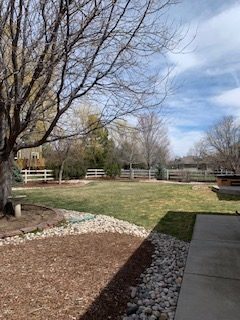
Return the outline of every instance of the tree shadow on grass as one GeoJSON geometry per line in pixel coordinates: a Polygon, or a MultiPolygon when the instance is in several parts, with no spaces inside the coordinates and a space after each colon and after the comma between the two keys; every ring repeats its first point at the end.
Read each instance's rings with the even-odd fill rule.
{"type": "Polygon", "coordinates": [[[166,215],[163,217],[155,228],[156,231],[166,234],[168,234],[177,238],[184,241],[190,242],[192,238],[193,230],[197,214],[206,215],[230,215],[230,214],[234,215],[235,213],[234,207],[232,213],[216,212],[204,212],[206,211],[199,212],[177,211],[168,211],[166,215]]]}
{"type": "MultiPolygon", "coordinates": [[[[148,267],[151,265],[153,251],[153,247],[148,238],[141,243],[139,247],[123,266],[115,275],[100,293],[85,313],[77,320],[105,320],[109,319],[116,320],[120,320],[127,309],[127,303],[130,299],[130,286],[136,286],[141,273],[148,267]]],[[[227,213],[209,212],[192,212],[172,211],[168,211],[166,215],[161,219],[151,232],[159,232],[171,235],[179,239],[187,241],[191,241],[194,226],[197,214],[202,214],[227,215],[227,213]]]]}

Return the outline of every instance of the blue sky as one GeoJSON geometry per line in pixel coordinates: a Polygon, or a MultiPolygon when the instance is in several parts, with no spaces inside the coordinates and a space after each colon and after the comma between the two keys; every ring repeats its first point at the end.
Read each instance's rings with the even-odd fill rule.
{"type": "Polygon", "coordinates": [[[171,14],[177,19],[181,18],[182,23],[189,31],[184,41],[185,43],[189,43],[196,33],[194,40],[185,50],[183,54],[168,54],[167,59],[169,66],[174,67],[173,76],[175,77],[176,87],[175,93],[167,99],[166,104],[168,112],[169,124],[169,133],[173,152],[177,157],[186,154],[191,146],[202,137],[203,132],[223,116],[230,114],[240,118],[240,1],[232,0],[186,0],[173,7],[171,14]]]}

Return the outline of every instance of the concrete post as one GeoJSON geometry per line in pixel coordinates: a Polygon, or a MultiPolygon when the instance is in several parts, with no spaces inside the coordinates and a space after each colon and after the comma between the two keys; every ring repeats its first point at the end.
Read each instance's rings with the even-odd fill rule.
{"type": "Polygon", "coordinates": [[[166,180],[169,180],[169,171],[170,170],[166,169],[166,180]]]}
{"type": "Polygon", "coordinates": [[[15,216],[16,218],[20,218],[21,216],[21,203],[20,205],[19,203],[15,205],[15,216]]]}
{"type": "Polygon", "coordinates": [[[150,168],[148,173],[149,177],[149,180],[151,180],[151,170],[150,168]]]}
{"type": "Polygon", "coordinates": [[[27,169],[23,170],[25,171],[24,174],[24,183],[27,184],[27,169]]]}

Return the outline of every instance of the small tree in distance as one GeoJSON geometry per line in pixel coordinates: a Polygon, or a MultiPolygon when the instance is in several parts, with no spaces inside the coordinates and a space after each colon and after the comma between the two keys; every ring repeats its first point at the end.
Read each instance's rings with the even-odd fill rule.
{"type": "Polygon", "coordinates": [[[116,144],[118,152],[118,158],[121,164],[123,165],[127,165],[128,166],[130,171],[130,176],[129,174],[130,179],[133,179],[133,166],[139,164],[143,162],[142,156],[140,151],[139,138],[139,133],[137,129],[135,127],[131,126],[126,122],[121,122],[116,125],[115,129],[114,140],[116,144]]]}
{"type": "Polygon", "coordinates": [[[221,119],[208,130],[202,140],[195,145],[194,150],[196,150],[198,157],[203,159],[210,164],[211,168],[218,169],[230,170],[236,173],[240,173],[240,123],[232,116],[225,116],[221,119]]]}
{"type": "Polygon", "coordinates": [[[207,132],[206,137],[206,144],[209,155],[219,166],[232,171],[240,173],[240,123],[232,116],[225,116],[218,122],[207,132]]]}
{"type": "Polygon", "coordinates": [[[139,139],[140,147],[144,162],[147,167],[147,169],[151,169],[151,167],[159,163],[164,164],[168,160],[169,154],[169,139],[168,139],[166,126],[163,119],[159,118],[158,115],[153,112],[148,112],[150,113],[145,113],[138,116],[138,120],[137,129],[139,133],[139,139]]]}

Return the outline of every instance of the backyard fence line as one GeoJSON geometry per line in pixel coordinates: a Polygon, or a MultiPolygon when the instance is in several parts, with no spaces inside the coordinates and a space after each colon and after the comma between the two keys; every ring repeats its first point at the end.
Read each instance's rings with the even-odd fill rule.
{"type": "Polygon", "coordinates": [[[41,170],[25,169],[20,171],[22,172],[21,173],[25,184],[29,182],[38,181],[42,181],[46,182],[52,180],[54,180],[54,177],[53,170],[45,169],[41,170]]]}
{"type": "MultiPolygon", "coordinates": [[[[120,178],[137,178],[137,179],[141,178],[150,179],[155,178],[156,170],[150,170],[138,169],[126,170],[122,169],[120,174],[120,178]]],[[[86,174],[86,178],[100,178],[105,177],[107,176],[104,170],[105,169],[88,169],[86,174]]]]}
{"type": "MultiPolygon", "coordinates": [[[[184,182],[212,182],[216,181],[216,175],[221,174],[223,175],[231,173],[228,171],[224,171],[215,172],[207,170],[194,170],[172,169],[164,169],[162,179],[164,180],[184,182]]],[[[149,170],[140,169],[136,169],[128,170],[122,169],[120,174],[120,178],[133,179],[155,179],[157,170],[153,169],[149,170]]],[[[86,178],[101,178],[107,176],[104,169],[88,169],[86,174],[86,178]]]]}
{"type": "Polygon", "coordinates": [[[226,175],[231,173],[233,172],[227,171],[220,171],[200,170],[194,170],[174,169],[167,169],[166,172],[166,180],[174,181],[187,182],[212,182],[216,181],[216,176],[220,174],[222,175],[226,175]]]}
{"type": "Polygon", "coordinates": [[[167,176],[168,176],[167,180],[173,181],[188,182],[192,182],[190,181],[197,182],[211,182],[216,180],[216,174],[213,172],[201,170],[197,171],[183,170],[167,170],[167,176]]]}

